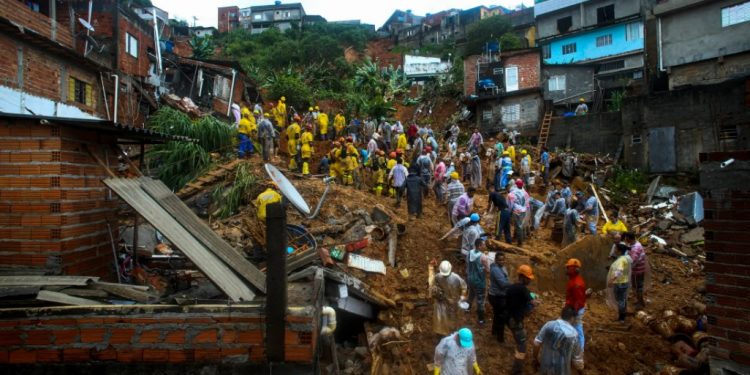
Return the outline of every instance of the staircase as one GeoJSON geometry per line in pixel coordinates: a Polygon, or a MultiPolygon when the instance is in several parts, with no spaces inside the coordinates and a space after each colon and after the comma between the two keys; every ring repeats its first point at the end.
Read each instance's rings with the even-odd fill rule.
{"type": "Polygon", "coordinates": [[[546,145],[549,135],[550,128],[552,120],[553,111],[550,109],[545,113],[540,129],[539,138],[538,136],[537,153],[538,153],[537,157],[541,157],[541,152],[542,146],[546,145]]]}

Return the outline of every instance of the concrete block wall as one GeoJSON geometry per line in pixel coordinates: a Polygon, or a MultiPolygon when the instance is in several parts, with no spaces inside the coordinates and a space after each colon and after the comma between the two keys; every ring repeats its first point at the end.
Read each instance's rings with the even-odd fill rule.
{"type": "MultiPolygon", "coordinates": [[[[163,305],[95,307],[21,309],[7,311],[0,315],[0,366],[36,364],[40,366],[108,363],[113,364],[155,364],[220,363],[241,364],[265,362],[265,321],[262,308],[257,306],[195,306],[187,308],[163,305]]],[[[285,337],[285,358],[286,362],[312,363],[317,336],[311,313],[287,314],[285,337]]]]}
{"type": "Polygon", "coordinates": [[[621,112],[603,112],[574,117],[555,117],[552,122],[547,144],[550,150],[563,149],[569,146],[577,152],[584,152],[604,155],[608,153],[613,156],[617,151],[622,135],[621,112]]]}
{"type": "MultiPolygon", "coordinates": [[[[96,132],[51,125],[43,125],[31,120],[0,120],[0,266],[42,268],[56,274],[87,275],[114,278],[112,253],[107,223],[115,223],[117,202],[100,180],[108,177],[107,173],[88,152],[87,148],[101,159],[116,163],[116,153],[102,145],[112,144],[116,141],[96,132]]],[[[113,225],[113,236],[117,239],[117,225],[113,225]]]]}
{"type": "Polygon", "coordinates": [[[705,220],[703,224],[705,230],[707,313],[709,321],[708,332],[711,336],[711,374],[727,374],[723,370],[730,370],[736,373],[750,373],[750,300],[747,290],[750,283],[750,235],[747,230],[750,225],[750,190],[746,182],[750,179],[750,151],[722,152],[701,154],[701,188],[704,192],[705,220]],[[734,157],[735,163],[725,168],[721,168],[720,163],[734,157]]]}

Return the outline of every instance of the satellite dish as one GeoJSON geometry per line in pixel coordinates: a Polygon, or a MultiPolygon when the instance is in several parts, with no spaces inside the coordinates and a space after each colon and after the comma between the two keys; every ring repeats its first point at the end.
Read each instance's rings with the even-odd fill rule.
{"type": "Polygon", "coordinates": [[[306,216],[310,214],[310,208],[304,199],[299,193],[292,183],[283,175],[281,171],[270,163],[266,163],[265,166],[266,171],[269,176],[277,185],[282,194],[290,201],[293,206],[306,216]]]}
{"type": "Polygon", "coordinates": [[[81,18],[78,18],[78,20],[82,25],[83,27],[92,32],[96,31],[95,30],[93,26],[88,22],[85,20],[81,18]]]}

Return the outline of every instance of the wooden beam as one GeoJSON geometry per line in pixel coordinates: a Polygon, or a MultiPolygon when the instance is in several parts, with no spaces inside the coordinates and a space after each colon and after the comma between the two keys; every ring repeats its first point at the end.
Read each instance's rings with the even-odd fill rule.
{"type": "Polygon", "coordinates": [[[100,279],[98,277],[78,276],[0,276],[0,286],[50,286],[54,285],[63,286],[85,286],[100,279]]]}
{"type": "Polygon", "coordinates": [[[151,303],[157,301],[158,297],[150,293],[130,287],[124,284],[102,283],[94,283],[92,286],[94,289],[104,291],[104,292],[141,303],[151,303]]]}
{"type": "Polygon", "coordinates": [[[37,300],[52,302],[68,305],[102,305],[102,303],[94,300],[87,299],[71,296],[67,294],[63,293],[44,290],[40,290],[37,295],[37,300]]]}

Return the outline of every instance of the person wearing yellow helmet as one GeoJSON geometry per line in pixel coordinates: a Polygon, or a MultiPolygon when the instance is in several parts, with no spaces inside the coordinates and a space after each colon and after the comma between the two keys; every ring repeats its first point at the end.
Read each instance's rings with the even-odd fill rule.
{"type": "Polygon", "coordinates": [[[344,134],[344,129],[346,126],[346,119],[342,111],[338,111],[338,112],[334,118],[333,127],[334,133],[333,131],[332,138],[334,139],[338,136],[340,136],[344,134]]]}
{"type": "Polygon", "coordinates": [[[257,216],[261,221],[265,221],[267,211],[265,207],[269,204],[280,202],[282,198],[280,194],[275,190],[279,188],[275,183],[271,182],[266,190],[259,194],[256,198],[254,202],[257,208],[257,216]]]}
{"type": "Polygon", "coordinates": [[[238,138],[239,142],[238,147],[238,157],[240,159],[251,156],[254,151],[254,147],[250,137],[253,132],[257,131],[255,119],[248,108],[242,106],[241,113],[241,118],[237,129],[238,131],[238,138]]]}
{"type": "Polygon", "coordinates": [[[286,131],[287,139],[287,149],[289,156],[289,169],[293,171],[297,171],[298,167],[297,159],[300,145],[299,146],[299,141],[301,130],[300,125],[297,123],[300,119],[299,115],[295,115],[293,123],[287,127],[286,131]]]}
{"type": "Polygon", "coordinates": [[[308,123],[305,127],[300,138],[300,143],[301,145],[300,150],[302,165],[302,175],[310,175],[309,163],[313,153],[314,153],[313,142],[312,127],[308,123]]]}
{"type": "Polygon", "coordinates": [[[454,171],[450,175],[450,181],[446,188],[447,211],[449,222],[451,226],[455,225],[455,221],[453,218],[453,208],[460,197],[465,194],[465,189],[462,183],[461,184],[459,173],[454,171]]]}
{"type": "Polygon", "coordinates": [[[531,172],[531,157],[525,149],[521,149],[521,158],[520,162],[521,176],[523,181],[525,185],[529,185],[529,180],[531,172]]]}
{"type": "Polygon", "coordinates": [[[329,115],[325,112],[319,112],[317,120],[320,137],[323,140],[327,140],[330,133],[329,130],[329,115]]]}
{"type": "Polygon", "coordinates": [[[281,97],[283,98],[277,103],[276,109],[275,116],[276,123],[279,128],[284,129],[286,125],[287,115],[287,110],[285,102],[285,97],[281,97]]]}
{"type": "Polygon", "coordinates": [[[584,98],[580,98],[579,100],[579,104],[576,109],[575,112],[576,116],[580,116],[585,115],[588,113],[589,109],[586,103],[584,98]]]}

